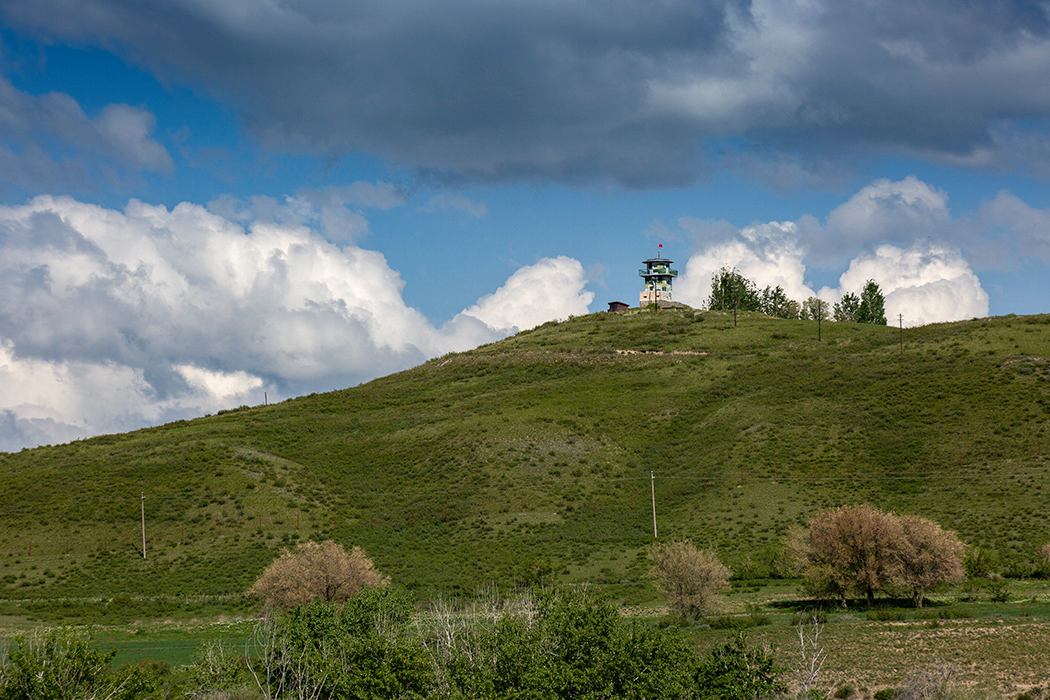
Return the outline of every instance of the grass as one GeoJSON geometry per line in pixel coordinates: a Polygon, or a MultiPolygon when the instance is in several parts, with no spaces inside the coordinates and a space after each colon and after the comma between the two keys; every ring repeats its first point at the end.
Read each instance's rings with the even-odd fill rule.
{"type": "Polygon", "coordinates": [[[896,328],[828,323],[818,344],[814,323],[743,314],[736,329],[726,313],[663,311],[621,315],[595,314],[553,324],[465,353],[450,355],[358,387],[134,432],[0,456],[0,622],[191,620],[252,610],[239,596],[282,546],[325,537],[363,546],[384,572],[419,595],[467,593],[488,582],[510,585],[549,565],[558,583],[592,582],[627,604],[653,604],[657,598],[646,580],[651,529],[649,471],[655,471],[660,538],[687,537],[717,550],[742,580],[775,576],[779,544],[786,529],[821,508],[863,501],[900,512],[922,514],[958,531],[965,541],[997,551],[1008,574],[1034,571],[1039,547],[1050,538],[1045,506],[1050,484],[1050,316],[1006,317],[908,329],[901,355],[896,328]],[[150,557],[139,556],[139,493],[145,493],[150,557]]]}

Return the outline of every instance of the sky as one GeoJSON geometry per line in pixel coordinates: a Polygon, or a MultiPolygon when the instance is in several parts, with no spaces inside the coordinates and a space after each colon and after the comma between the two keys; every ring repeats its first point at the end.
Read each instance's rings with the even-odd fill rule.
{"type": "Polygon", "coordinates": [[[731,265],[760,285],[780,285],[796,301],[816,295],[831,303],[874,278],[886,294],[887,314],[910,326],[993,315],[1050,312],[1050,1],[763,0],[462,0],[382,2],[318,0],[0,0],[0,452],[124,430],[312,392],[346,387],[555,319],[601,310],[611,299],[637,303],[640,261],[662,248],[680,271],[675,298],[702,308],[715,270],[731,265]]]}

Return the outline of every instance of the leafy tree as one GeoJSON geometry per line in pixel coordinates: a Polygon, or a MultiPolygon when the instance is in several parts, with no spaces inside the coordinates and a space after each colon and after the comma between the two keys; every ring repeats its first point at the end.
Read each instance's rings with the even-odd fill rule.
{"type": "Polygon", "coordinates": [[[816,319],[827,320],[830,316],[830,312],[827,303],[816,297],[810,297],[803,302],[800,311],[800,317],[804,320],[818,320],[816,319]]]}
{"type": "Polygon", "coordinates": [[[845,293],[839,302],[834,305],[833,317],[836,322],[856,322],[858,310],[860,305],[860,299],[856,294],[850,293],[845,293]]]}
{"type": "Polygon", "coordinates": [[[874,280],[869,279],[862,290],[855,316],[858,323],[865,323],[877,325],[887,325],[887,320],[885,314],[885,301],[884,296],[878,284],[874,280]]]}
{"type": "Polygon", "coordinates": [[[755,283],[741,275],[733,269],[724,267],[712,278],[711,291],[707,303],[708,309],[729,311],[735,307],[741,311],[761,311],[761,299],[755,283]]]}
{"type": "Polygon", "coordinates": [[[685,540],[654,546],[652,553],[654,563],[652,574],[657,586],[664,594],[673,610],[683,616],[696,616],[708,610],[716,596],[728,588],[730,572],[719,560],[714,553],[697,548],[692,542],[685,540]]]}
{"type": "Polygon", "coordinates": [[[917,516],[904,516],[899,519],[903,532],[899,555],[901,566],[901,586],[910,591],[915,607],[922,607],[926,593],[941,586],[959,582],[965,577],[963,562],[965,547],[954,531],[947,531],[934,521],[917,516]]]}
{"type": "Polygon", "coordinates": [[[286,549],[266,568],[247,593],[279,607],[291,607],[315,600],[334,601],[346,600],[364,588],[385,585],[390,581],[378,571],[362,549],[355,547],[348,553],[343,546],[333,541],[329,540],[322,543],[306,542],[300,544],[293,550],[286,549]]]}
{"type": "Polygon", "coordinates": [[[903,533],[902,525],[897,517],[868,505],[857,505],[828,510],[817,514],[810,521],[805,543],[805,576],[807,583],[815,593],[835,596],[844,603],[849,595],[864,595],[870,606],[876,593],[892,588],[901,578],[901,564],[899,554],[903,533]]]}
{"type": "Polygon", "coordinates": [[[699,664],[696,675],[697,696],[704,700],[735,700],[779,697],[786,692],[786,687],[779,678],[780,672],[776,666],[773,655],[769,650],[748,647],[741,636],[715,649],[699,664]]]}
{"type": "Polygon", "coordinates": [[[760,295],[760,310],[767,315],[782,318],[797,318],[799,313],[799,307],[798,303],[788,298],[782,287],[778,285],[772,288],[768,286],[763,289],[760,295]]]}

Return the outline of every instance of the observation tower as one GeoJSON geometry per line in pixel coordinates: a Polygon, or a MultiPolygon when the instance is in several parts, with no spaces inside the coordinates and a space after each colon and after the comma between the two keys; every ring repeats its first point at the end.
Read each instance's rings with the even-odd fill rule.
{"type": "Polygon", "coordinates": [[[673,279],[678,275],[678,271],[671,268],[672,260],[661,256],[663,244],[659,244],[657,257],[644,260],[645,269],[638,270],[644,281],[643,289],[640,294],[640,307],[644,307],[662,302],[673,302],[672,289],[673,279]]]}

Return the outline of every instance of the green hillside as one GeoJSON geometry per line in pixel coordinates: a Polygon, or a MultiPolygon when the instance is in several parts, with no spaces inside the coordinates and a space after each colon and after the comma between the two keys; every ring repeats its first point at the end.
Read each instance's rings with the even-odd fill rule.
{"type": "Polygon", "coordinates": [[[815,323],[742,315],[735,329],[729,316],[714,312],[665,311],[620,315],[596,314],[542,327],[470,352],[443,357],[363,386],[141,431],[0,456],[0,599],[23,599],[95,596],[220,596],[242,592],[281,546],[303,539],[327,537],[362,545],[394,580],[421,590],[469,591],[488,582],[514,582],[548,566],[558,581],[591,581],[628,600],[647,600],[645,549],[652,539],[649,472],[655,471],[660,538],[687,537],[717,549],[741,577],[766,577],[785,529],[819,508],[860,501],[932,517],[960,532],[965,541],[996,549],[1007,567],[1019,572],[1035,564],[1037,547],[1050,539],[1050,316],[1009,317],[907,329],[901,355],[896,328],[825,323],[818,343],[815,323]],[[150,554],[145,562],[139,555],[139,492],[145,492],[150,554]]]}

